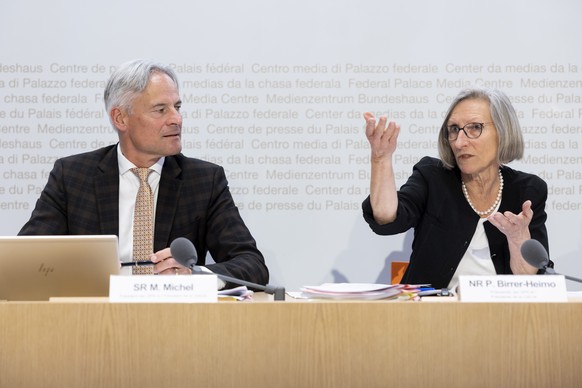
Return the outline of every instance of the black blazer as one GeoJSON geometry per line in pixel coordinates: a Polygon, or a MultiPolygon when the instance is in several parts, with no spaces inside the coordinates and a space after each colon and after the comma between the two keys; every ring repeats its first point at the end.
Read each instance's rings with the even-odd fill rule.
{"type": "MultiPolygon", "coordinates": [[[[257,248],[256,243],[242,219],[231,195],[223,167],[179,154],[165,158],[160,181],[156,213],[154,243],[154,251],[169,247],[171,242],[178,237],[185,237],[192,241],[197,251],[199,265],[204,265],[208,251],[216,263],[206,266],[214,272],[266,285],[270,277],[263,256],[257,248]]],[[[116,144],[90,152],[67,157],[57,160],[29,220],[20,231],[19,235],[66,235],[119,234],[119,175],[116,144]]]]}
{"type": "MultiPolygon", "coordinates": [[[[363,203],[363,216],[374,232],[381,235],[391,235],[405,232],[411,228],[415,228],[410,262],[401,282],[405,284],[416,284],[429,283],[438,288],[447,287],[474,234],[479,217],[471,208],[462,193],[460,169],[456,168],[451,170],[445,168],[439,159],[424,156],[414,167],[412,174],[398,192],[399,201],[396,221],[380,226],[374,220],[369,196],[363,203]]],[[[531,238],[539,241],[548,251],[545,204],[547,197],[547,184],[537,176],[514,170],[505,166],[501,168],[504,180],[504,186],[499,212],[510,211],[516,214],[520,213],[523,202],[532,200],[533,218],[529,226],[531,238]]],[[[505,235],[487,221],[484,226],[488,240],[492,259],[497,274],[511,274],[509,248],[505,235]]]]}

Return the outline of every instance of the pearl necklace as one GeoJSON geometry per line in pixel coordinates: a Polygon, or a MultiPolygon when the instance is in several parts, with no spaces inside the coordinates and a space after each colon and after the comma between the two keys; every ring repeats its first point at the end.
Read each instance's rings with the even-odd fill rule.
{"type": "Polygon", "coordinates": [[[499,188],[496,199],[492,206],[488,209],[484,211],[478,211],[474,206],[470,198],[465,184],[462,179],[462,190],[465,197],[467,201],[470,206],[478,215],[483,216],[489,214],[497,208],[501,201],[503,187],[504,183],[502,174],[500,169],[499,172],[499,188]]]}

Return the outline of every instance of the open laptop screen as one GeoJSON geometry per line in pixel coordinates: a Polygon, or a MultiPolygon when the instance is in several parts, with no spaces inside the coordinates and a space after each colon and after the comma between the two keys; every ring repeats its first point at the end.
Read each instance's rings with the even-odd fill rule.
{"type": "Polygon", "coordinates": [[[17,301],[47,300],[52,297],[99,297],[108,296],[110,275],[119,273],[120,267],[117,235],[68,235],[66,236],[0,236],[0,300],[17,301]]]}

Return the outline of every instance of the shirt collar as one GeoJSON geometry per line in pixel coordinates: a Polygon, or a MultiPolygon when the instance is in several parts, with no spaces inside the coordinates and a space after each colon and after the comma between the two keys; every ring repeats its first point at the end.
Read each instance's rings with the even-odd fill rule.
{"type": "MultiPolygon", "coordinates": [[[[119,170],[119,174],[122,175],[129,171],[131,169],[137,167],[122,154],[120,145],[117,143],[118,166],[119,170]]],[[[160,175],[161,175],[162,170],[165,159],[165,157],[161,157],[155,164],[149,167],[149,168],[153,170],[160,175]]]]}

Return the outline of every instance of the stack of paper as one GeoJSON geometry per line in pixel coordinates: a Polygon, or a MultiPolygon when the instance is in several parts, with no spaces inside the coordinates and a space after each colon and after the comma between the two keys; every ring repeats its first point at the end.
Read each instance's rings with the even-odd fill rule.
{"type": "Polygon", "coordinates": [[[390,298],[394,298],[401,294],[403,286],[398,284],[394,285],[361,283],[325,283],[319,286],[304,286],[301,290],[301,297],[308,298],[341,299],[358,299],[369,300],[390,298]]]}

